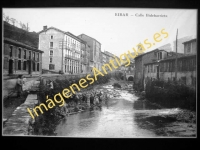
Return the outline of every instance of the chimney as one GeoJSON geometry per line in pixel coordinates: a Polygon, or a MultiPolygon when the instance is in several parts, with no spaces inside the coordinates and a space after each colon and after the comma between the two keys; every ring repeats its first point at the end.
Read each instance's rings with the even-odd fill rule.
{"type": "Polygon", "coordinates": [[[47,26],[43,26],[43,30],[46,30],[47,28],[47,26]]]}

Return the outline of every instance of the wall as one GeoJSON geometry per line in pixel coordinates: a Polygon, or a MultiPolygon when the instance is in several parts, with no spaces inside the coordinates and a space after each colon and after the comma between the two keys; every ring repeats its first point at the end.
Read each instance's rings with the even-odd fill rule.
{"type": "Polygon", "coordinates": [[[50,42],[53,42],[53,59],[52,64],[55,64],[55,71],[57,71],[61,70],[62,51],[61,46],[61,44],[59,49],[60,40],[61,42],[64,38],[64,33],[58,31],[54,29],[50,29],[45,32],[40,33],[39,38],[39,50],[40,48],[44,52],[42,56],[42,68],[45,69],[49,70],[50,58],[50,42]],[[50,36],[53,35],[53,39],[50,39],[50,36]]]}
{"type": "MultiPolygon", "coordinates": [[[[92,38],[87,36],[83,34],[78,36],[78,37],[87,42],[87,43],[90,47],[90,61],[93,61],[94,62],[93,66],[99,69],[100,69],[102,64],[101,61],[101,44],[97,41],[92,38]]],[[[92,63],[91,64],[92,66],[92,63]]]]}
{"type": "Polygon", "coordinates": [[[41,58],[42,53],[40,52],[34,51],[30,49],[26,48],[25,48],[22,46],[14,45],[16,44],[11,42],[7,43],[7,40],[4,44],[4,48],[3,53],[4,51],[3,58],[3,73],[4,75],[8,75],[9,73],[9,60],[12,59],[13,61],[12,67],[13,69],[13,74],[29,74],[29,67],[28,63],[29,57],[29,50],[31,53],[31,60],[33,57],[33,51],[35,54],[35,59],[36,57],[35,66],[35,71],[33,71],[33,62],[31,62],[31,70],[30,74],[41,74],[42,72],[42,67],[41,69],[42,63],[42,56],[41,58]],[[14,47],[13,48],[12,53],[12,57],[10,57],[10,46],[14,47]],[[21,50],[21,56],[19,59],[18,55],[18,51],[19,47],[21,50]],[[21,60],[21,65],[20,63],[21,69],[18,68],[18,61],[21,60]],[[26,63],[26,68],[24,71],[23,64],[26,63]],[[37,65],[39,62],[39,71],[37,71],[37,65]],[[26,52],[26,56],[24,59],[24,49],[26,52]],[[39,61],[37,61],[38,54],[39,52],[39,61]]]}
{"type": "Polygon", "coordinates": [[[90,60],[93,61],[94,61],[94,53],[93,55],[94,51],[93,44],[93,39],[92,39],[89,37],[83,34],[81,35],[78,36],[78,37],[85,41],[85,43],[86,41],[88,46],[89,44],[90,50],[90,60]]]}
{"type": "Polygon", "coordinates": [[[134,78],[135,76],[134,80],[135,84],[138,84],[140,82],[144,82],[142,81],[143,77],[143,71],[144,67],[143,65],[147,63],[154,62],[152,61],[153,59],[156,60],[157,58],[157,53],[153,53],[156,51],[152,51],[146,54],[141,55],[143,56],[137,57],[135,59],[135,74],[134,78]]]}
{"type": "Polygon", "coordinates": [[[197,44],[196,46],[196,41],[190,41],[192,42],[188,42],[184,44],[184,53],[187,54],[196,54],[197,44]],[[187,50],[187,46],[189,46],[189,44],[191,48],[189,53],[187,50]]]}
{"type": "MultiPolygon", "coordinates": [[[[179,81],[189,86],[195,86],[196,84],[196,55],[194,55],[192,56],[182,57],[178,59],[178,63],[177,69],[178,67],[177,74],[177,81],[179,81]],[[183,63],[184,60],[184,65],[183,63]]],[[[168,60],[164,60],[160,62],[159,64],[160,68],[159,73],[160,80],[166,81],[171,80],[169,81],[174,81],[175,77],[175,63],[172,63],[176,60],[174,59],[170,59],[168,60]],[[167,65],[167,64],[171,64],[172,65],[167,65]]],[[[149,72],[147,71],[149,66],[152,65],[156,66],[158,63],[153,63],[155,64],[149,64],[145,65],[145,79],[149,77],[149,78],[153,78],[157,79],[157,70],[152,71],[151,69],[149,72]]]]}

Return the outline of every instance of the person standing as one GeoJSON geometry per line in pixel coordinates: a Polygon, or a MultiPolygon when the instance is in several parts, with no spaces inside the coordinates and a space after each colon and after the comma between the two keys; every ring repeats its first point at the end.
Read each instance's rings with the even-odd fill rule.
{"type": "Polygon", "coordinates": [[[22,90],[23,80],[22,79],[22,75],[19,75],[17,81],[16,87],[17,91],[17,98],[21,98],[22,90]]]}
{"type": "Polygon", "coordinates": [[[53,85],[53,81],[51,80],[49,80],[49,84],[48,84],[50,89],[51,95],[53,93],[53,89],[54,89],[53,85]]]}
{"type": "Polygon", "coordinates": [[[27,81],[27,79],[23,76],[22,80],[23,82],[22,89],[23,91],[27,90],[25,84],[27,81]]]}

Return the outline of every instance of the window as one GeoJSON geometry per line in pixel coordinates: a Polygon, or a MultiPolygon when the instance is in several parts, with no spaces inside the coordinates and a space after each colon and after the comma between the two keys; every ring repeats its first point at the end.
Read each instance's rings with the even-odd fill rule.
{"type": "Polygon", "coordinates": [[[52,63],[53,58],[51,56],[50,59],[50,63],[52,63]]]}
{"type": "Polygon", "coordinates": [[[18,58],[21,58],[21,48],[19,48],[18,51],[18,58]]]}
{"type": "Polygon", "coordinates": [[[65,73],[66,71],[66,64],[65,66],[65,73]]]}
{"type": "Polygon", "coordinates": [[[51,35],[51,39],[53,39],[53,35],[51,35]]]}
{"type": "Polygon", "coordinates": [[[39,71],[39,63],[37,63],[37,71],[39,71]]]}
{"type": "Polygon", "coordinates": [[[35,62],[33,62],[33,71],[35,71],[35,62]]]}
{"type": "Polygon", "coordinates": [[[38,52],[38,56],[37,59],[39,62],[39,56],[40,56],[38,52]]]}
{"type": "Polygon", "coordinates": [[[23,70],[26,70],[26,61],[24,61],[23,64],[23,70]]]}
{"type": "Polygon", "coordinates": [[[26,59],[26,50],[24,50],[24,59],[26,59]]]}
{"type": "Polygon", "coordinates": [[[13,46],[10,46],[10,55],[9,53],[10,57],[12,57],[13,50],[13,46]]]}
{"type": "Polygon", "coordinates": [[[162,52],[160,52],[160,59],[162,59],[162,52]]]}
{"type": "Polygon", "coordinates": [[[50,56],[53,56],[53,52],[54,51],[50,50],[50,56]]]}
{"type": "Polygon", "coordinates": [[[18,70],[21,70],[21,60],[18,60],[18,70]]]}
{"type": "Polygon", "coordinates": [[[53,64],[49,64],[49,70],[54,70],[55,69],[55,65],[53,64]]]}
{"type": "Polygon", "coordinates": [[[186,46],[186,50],[188,53],[191,52],[191,43],[187,43],[186,46]]]}
{"type": "Polygon", "coordinates": [[[53,42],[50,42],[50,48],[53,48],[53,42]]]}
{"type": "Polygon", "coordinates": [[[33,52],[33,60],[35,60],[35,52],[33,52]]]}
{"type": "Polygon", "coordinates": [[[31,59],[31,51],[29,51],[29,59],[31,59]]]}
{"type": "Polygon", "coordinates": [[[182,71],[182,62],[183,61],[179,60],[179,64],[178,71],[182,71]]]}

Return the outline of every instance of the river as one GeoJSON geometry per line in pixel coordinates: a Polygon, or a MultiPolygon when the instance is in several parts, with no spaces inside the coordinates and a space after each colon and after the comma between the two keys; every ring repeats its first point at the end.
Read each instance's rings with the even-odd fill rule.
{"type": "Polygon", "coordinates": [[[127,90],[117,90],[110,86],[103,86],[98,90],[107,90],[111,97],[108,105],[103,105],[102,109],[96,109],[92,111],[87,111],[72,115],[69,116],[63,119],[57,127],[56,130],[57,136],[72,137],[84,137],[117,138],[134,138],[163,137],[170,136],[161,130],[166,126],[170,126],[176,121],[172,118],[162,117],[169,114],[175,114],[181,111],[181,110],[177,108],[169,109],[160,109],[156,106],[150,104],[145,101],[138,100],[138,97],[134,93],[127,90]],[[117,93],[114,97],[111,93],[117,93]]]}

